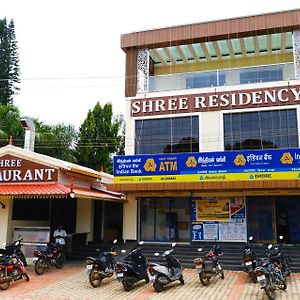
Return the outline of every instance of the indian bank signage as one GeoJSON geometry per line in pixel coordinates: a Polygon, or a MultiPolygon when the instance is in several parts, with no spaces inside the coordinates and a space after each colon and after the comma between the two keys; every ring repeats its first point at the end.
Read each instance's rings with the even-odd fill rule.
{"type": "Polygon", "coordinates": [[[131,116],[135,117],[142,116],[183,113],[212,111],[223,110],[229,110],[247,108],[252,108],[287,105],[300,104],[300,86],[288,86],[286,87],[279,87],[260,89],[243,90],[223,92],[195,94],[172,96],[167,96],[155,98],[132,100],[131,103],[131,116]]]}
{"type": "Polygon", "coordinates": [[[0,183],[21,183],[44,182],[50,182],[57,181],[58,173],[57,169],[52,168],[20,158],[9,155],[5,155],[0,158],[0,183]]]}

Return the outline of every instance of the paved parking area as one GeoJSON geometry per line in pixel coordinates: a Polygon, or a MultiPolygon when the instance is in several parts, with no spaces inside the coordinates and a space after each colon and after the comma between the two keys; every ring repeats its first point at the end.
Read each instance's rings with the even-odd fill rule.
{"type": "MultiPolygon", "coordinates": [[[[164,291],[160,293],[156,293],[151,284],[146,284],[143,282],[138,283],[133,290],[129,292],[124,292],[122,285],[114,278],[104,279],[99,288],[94,288],[89,284],[87,275],[83,267],[69,265],[60,270],[53,269],[41,276],[37,276],[34,272],[32,267],[28,267],[28,272],[31,278],[30,283],[23,280],[12,283],[8,290],[4,291],[0,291],[0,300],[64,300],[113,299],[151,300],[162,299],[187,299],[189,300],[202,298],[206,300],[238,300],[243,299],[252,300],[262,300],[267,298],[263,290],[260,289],[258,284],[253,284],[244,272],[225,271],[225,279],[215,278],[208,287],[202,286],[194,269],[184,269],[185,285],[181,285],[178,281],[167,286],[164,291]]],[[[292,300],[300,300],[300,274],[297,273],[288,278],[288,287],[286,291],[276,291],[277,299],[292,300]]]]}

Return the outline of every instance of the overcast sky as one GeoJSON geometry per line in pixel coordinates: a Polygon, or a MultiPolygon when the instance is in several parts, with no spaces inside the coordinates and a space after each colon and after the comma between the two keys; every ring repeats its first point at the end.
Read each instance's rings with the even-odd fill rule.
{"type": "Polygon", "coordinates": [[[15,98],[15,102],[23,115],[35,117],[49,124],[55,124],[59,123],[72,124],[78,129],[86,117],[88,110],[93,108],[98,101],[102,104],[112,101],[115,114],[120,113],[125,114],[124,87],[125,56],[120,47],[120,34],[149,29],[193,23],[300,8],[300,0],[252,0],[248,1],[234,0],[223,0],[207,1],[199,0],[181,1],[175,0],[169,1],[157,0],[143,1],[129,0],[125,1],[81,0],[0,0],[0,18],[14,19],[16,35],[19,49],[21,76],[22,83],[20,94],[15,98]]]}

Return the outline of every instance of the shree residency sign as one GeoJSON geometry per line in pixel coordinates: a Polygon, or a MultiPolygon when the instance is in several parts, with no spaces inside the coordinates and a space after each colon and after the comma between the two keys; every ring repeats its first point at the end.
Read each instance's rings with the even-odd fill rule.
{"type": "Polygon", "coordinates": [[[58,176],[58,172],[55,168],[51,168],[47,166],[39,164],[34,162],[10,155],[5,155],[0,158],[0,183],[18,183],[41,182],[50,182],[57,181],[58,176]]]}
{"type": "Polygon", "coordinates": [[[139,99],[131,101],[131,116],[135,117],[149,115],[156,115],[180,113],[198,112],[235,109],[264,107],[286,105],[300,104],[300,86],[287,86],[285,87],[277,87],[262,89],[240,90],[224,92],[208,93],[184,95],[172,96],[166,96],[157,98],[139,99]]]}

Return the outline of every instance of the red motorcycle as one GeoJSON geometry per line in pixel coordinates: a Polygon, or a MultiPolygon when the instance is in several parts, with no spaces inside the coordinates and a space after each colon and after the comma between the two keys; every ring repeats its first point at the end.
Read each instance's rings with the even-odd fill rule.
{"type": "Polygon", "coordinates": [[[19,280],[23,278],[27,281],[31,280],[30,279],[27,273],[23,263],[19,257],[15,254],[13,254],[9,256],[4,256],[0,254],[0,288],[1,290],[5,290],[9,287],[11,282],[19,280]]]}

